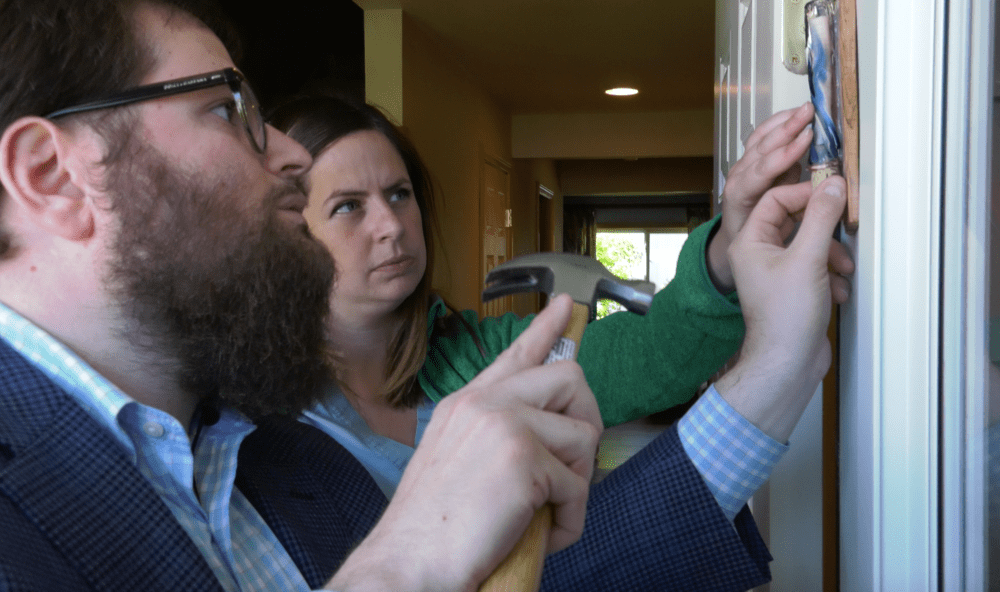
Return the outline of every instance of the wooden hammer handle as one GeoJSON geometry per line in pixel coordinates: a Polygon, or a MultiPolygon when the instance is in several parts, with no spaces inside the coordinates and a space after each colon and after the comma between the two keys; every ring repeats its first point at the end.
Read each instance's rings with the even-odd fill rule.
{"type": "MultiPolygon", "coordinates": [[[[525,532],[512,550],[485,582],[479,588],[480,592],[535,592],[539,589],[542,570],[552,523],[552,508],[547,503],[535,513],[525,532]]],[[[561,338],[571,341],[574,345],[571,352],[563,353],[565,345],[562,340],[555,345],[546,363],[559,359],[576,359],[583,332],[589,320],[589,306],[574,302],[570,321],[561,338]]]]}
{"type": "Polygon", "coordinates": [[[480,592],[534,592],[539,589],[543,565],[552,522],[552,508],[547,504],[536,511],[525,532],[510,553],[483,584],[480,588],[480,592]]]}

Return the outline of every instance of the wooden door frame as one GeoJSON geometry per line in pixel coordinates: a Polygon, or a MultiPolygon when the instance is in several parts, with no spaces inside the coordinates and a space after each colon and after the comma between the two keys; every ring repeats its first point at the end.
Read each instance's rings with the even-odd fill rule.
{"type": "MultiPolygon", "coordinates": [[[[485,259],[485,251],[482,238],[486,227],[486,209],[484,205],[486,190],[485,166],[493,166],[507,175],[506,209],[511,210],[511,179],[513,167],[511,162],[487,151],[481,144],[479,150],[479,231],[478,235],[480,238],[478,247],[479,255],[478,267],[479,271],[478,279],[481,291],[486,272],[484,263],[485,259]]],[[[506,259],[510,259],[513,253],[512,234],[509,230],[506,242],[506,259]]],[[[480,317],[485,316],[485,303],[480,302],[478,306],[480,317]]],[[[506,299],[510,302],[511,297],[507,295],[506,299]]],[[[511,309],[509,303],[507,309],[511,309]]]]}

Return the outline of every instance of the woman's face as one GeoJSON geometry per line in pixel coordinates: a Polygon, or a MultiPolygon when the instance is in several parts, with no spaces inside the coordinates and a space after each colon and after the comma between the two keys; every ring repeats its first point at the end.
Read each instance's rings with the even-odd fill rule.
{"type": "Polygon", "coordinates": [[[371,315],[381,315],[395,310],[417,287],[426,269],[426,253],[420,212],[404,162],[391,142],[381,132],[366,130],[347,134],[320,153],[308,174],[309,200],[304,215],[312,233],[331,253],[335,262],[337,275],[330,302],[335,318],[360,320],[371,315]]]}

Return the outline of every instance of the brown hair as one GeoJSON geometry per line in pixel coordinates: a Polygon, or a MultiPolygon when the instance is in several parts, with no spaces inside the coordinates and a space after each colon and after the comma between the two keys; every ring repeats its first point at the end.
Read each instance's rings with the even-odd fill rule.
{"type": "MultiPolygon", "coordinates": [[[[134,18],[137,8],[142,5],[162,6],[170,10],[187,13],[204,23],[216,33],[235,57],[237,48],[235,34],[215,5],[199,0],[0,0],[0,134],[17,119],[27,116],[43,116],[58,109],[101,98],[136,85],[155,63],[152,50],[137,33],[134,18]]],[[[111,128],[109,114],[122,110],[113,110],[70,116],[58,121],[84,121],[102,134],[111,128]]],[[[0,259],[11,256],[12,238],[8,230],[0,227],[0,259]]],[[[0,200],[5,196],[0,185],[0,200]]],[[[114,160],[114,154],[104,161],[114,160]]]]}
{"type": "MultiPolygon", "coordinates": [[[[402,320],[387,348],[387,370],[382,392],[394,407],[413,407],[419,403],[422,396],[418,389],[414,388],[416,377],[427,355],[427,324],[433,272],[433,237],[436,227],[434,187],[428,170],[410,140],[376,107],[346,99],[329,96],[298,97],[278,107],[268,118],[272,125],[303,145],[314,158],[334,142],[351,133],[366,130],[378,131],[385,136],[396,149],[405,164],[420,211],[427,254],[427,265],[424,275],[415,290],[400,306],[402,320]]],[[[343,365],[335,351],[330,353],[335,374],[339,375],[343,365]]]]}

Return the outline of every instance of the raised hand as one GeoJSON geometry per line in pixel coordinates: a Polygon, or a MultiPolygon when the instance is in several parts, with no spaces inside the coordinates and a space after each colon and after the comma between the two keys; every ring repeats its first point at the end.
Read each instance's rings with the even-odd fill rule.
{"type": "Polygon", "coordinates": [[[722,195],[722,216],[721,225],[708,248],[708,267],[710,276],[718,289],[724,293],[733,290],[733,278],[726,252],[731,242],[743,226],[753,208],[764,193],[774,186],[797,183],[801,171],[797,163],[807,151],[812,138],[811,122],[813,117],[812,103],[807,102],[798,108],[782,111],[773,115],[756,128],[747,139],[743,156],[730,169],[722,195]]]}
{"type": "Polygon", "coordinates": [[[728,251],[747,328],[739,362],[716,383],[717,390],[738,411],[763,431],[779,442],[786,441],[831,362],[831,349],[826,335],[833,291],[848,289],[845,275],[853,272],[853,263],[844,251],[838,267],[830,268],[830,254],[835,249],[832,235],[846,204],[844,179],[834,175],[812,191],[804,193],[795,185],[774,187],[762,197],[728,251]],[[805,208],[801,223],[795,231],[796,214],[805,208]]]}
{"type": "Polygon", "coordinates": [[[382,520],[330,583],[336,590],[368,589],[351,587],[381,569],[385,589],[471,589],[488,576],[518,540],[536,509],[549,502],[555,507],[548,551],[560,550],[581,536],[598,440],[603,427],[598,407],[578,365],[570,360],[542,366],[542,362],[568,322],[572,303],[566,295],[554,298],[515,342],[470,384],[440,402],[382,520]]]}

